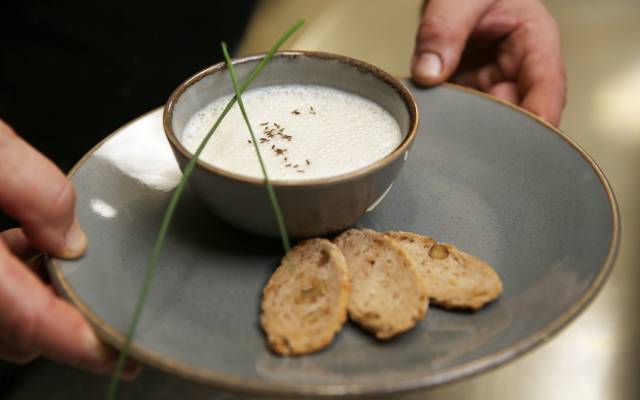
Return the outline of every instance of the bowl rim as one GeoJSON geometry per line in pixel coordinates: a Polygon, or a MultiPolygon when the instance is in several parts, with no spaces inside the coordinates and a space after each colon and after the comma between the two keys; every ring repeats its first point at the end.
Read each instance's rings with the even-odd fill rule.
{"type": "MultiPolygon", "coordinates": [[[[409,124],[408,131],[399,145],[392,151],[384,157],[370,164],[352,171],[342,174],[319,178],[292,180],[268,179],[273,187],[309,187],[331,185],[337,183],[352,181],[380,170],[408,151],[417,134],[419,122],[419,113],[417,103],[411,91],[397,78],[376,66],[360,60],[342,55],[326,52],[297,50],[277,51],[273,58],[307,57],[325,60],[336,60],[359,70],[371,74],[379,80],[388,85],[397,93],[404,104],[409,117],[409,124]]],[[[164,106],[162,120],[165,135],[173,148],[189,161],[194,155],[185,148],[174,132],[172,124],[174,110],[181,96],[195,84],[207,76],[226,70],[226,62],[220,62],[204,69],[193,75],[179,85],[173,92],[164,106]]],[[[199,158],[196,165],[203,170],[229,179],[256,186],[264,186],[264,179],[251,177],[214,166],[199,158]]],[[[232,59],[234,66],[258,61],[265,57],[266,53],[258,53],[232,59]]]]}

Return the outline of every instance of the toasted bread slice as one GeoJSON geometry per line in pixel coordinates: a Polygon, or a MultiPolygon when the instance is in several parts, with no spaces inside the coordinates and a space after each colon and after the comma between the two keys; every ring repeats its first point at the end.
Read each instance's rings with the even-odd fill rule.
{"type": "Polygon", "coordinates": [[[396,241],[385,235],[371,230],[358,230],[352,229],[343,233],[334,240],[344,255],[347,263],[352,290],[350,296],[348,309],[350,318],[380,339],[388,339],[411,328],[424,317],[428,306],[428,295],[422,282],[419,278],[413,261],[396,241]]]}
{"type": "Polygon", "coordinates": [[[502,283],[496,271],[488,264],[469,254],[462,252],[452,244],[439,244],[430,237],[408,232],[387,232],[386,235],[398,241],[409,255],[416,261],[419,274],[426,286],[432,304],[447,309],[477,310],[486,304],[496,299],[502,293],[502,283]]]}
{"type": "Polygon", "coordinates": [[[347,318],[347,308],[350,287],[345,259],[337,246],[325,239],[310,239],[297,245],[284,257],[263,291],[261,323],[267,335],[269,345],[273,351],[282,355],[298,355],[317,351],[329,345],[347,318]]]}

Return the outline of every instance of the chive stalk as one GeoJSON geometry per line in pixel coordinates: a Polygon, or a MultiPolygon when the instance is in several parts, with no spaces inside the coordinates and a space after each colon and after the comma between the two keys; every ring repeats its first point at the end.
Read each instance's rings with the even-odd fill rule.
{"type": "MultiPolygon", "coordinates": [[[[201,153],[221,122],[238,99],[240,94],[246,90],[272,58],[274,54],[284,43],[296,31],[304,24],[304,20],[298,20],[286,31],[281,35],[250,75],[236,91],[236,95],[232,98],[207,134],[184,169],[182,177],[175,189],[163,216],[159,231],[146,267],[144,279],[123,346],[118,358],[115,369],[110,382],[106,399],[112,400],[116,398],[118,386],[129,352],[131,343],[138,325],[156,268],[158,259],[165,241],[167,233],[180,198],[201,153]]],[[[288,239],[282,242],[288,244],[288,239]]]]}
{"type": "Polygon", "coordinates": [[[221,45],[231,79],[237,101],[244,120],[249,132],[260,166],[263,175],[264,181],[276,219],[285,254],[289,252],[290,248],[290,243],[284,221],[283,215],[273,188],[269,180],[267,171],[265,166],[250,122],[241,96],[241,89],[238,85],[237,78],[233,64],[227,48],[226,43],[222,42],[221,45]]]}

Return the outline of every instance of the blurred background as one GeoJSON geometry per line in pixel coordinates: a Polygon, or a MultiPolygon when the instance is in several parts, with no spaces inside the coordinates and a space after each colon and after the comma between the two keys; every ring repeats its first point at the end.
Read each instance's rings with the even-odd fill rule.
{"type": "MultiPolygon", "coordinates": [[[[547,4],[560,25],[568,78],[568,102],[561,129],[580,144],[602,168],[612,185],[620,206],[622,225],[622,243],[617,264],[603,290],[583,314],[550,342],[509,364],[475,377],[411,396],[415,399],[613,399],[640,399],[640,385],[637,372],[640,365],[640,282],[640,247],[637,243],[640,232],[640,44],[640,4],[637,0],[583,1],[549,0],[547,4]]],[[[287,48],[329,51],[368,61],[398,76],[407,77],[422,0],[267,0],[257,2],[249,20],[246,32],[234,55],[265,51],[286,25],[300,17],[307,19],[306,27],[288,43],[287,48]]],[[[7,399],[82,399],[103,397],[107,380],[46,361],[38,361],[12,376],[7,399]]],[[[158,398],[227,399],[231,396],[189,383],[148,368],[136,382],[123,385],[121,399],[158,398]]],[[[148,110],[162,104],[148,104],[148,110]]]]}

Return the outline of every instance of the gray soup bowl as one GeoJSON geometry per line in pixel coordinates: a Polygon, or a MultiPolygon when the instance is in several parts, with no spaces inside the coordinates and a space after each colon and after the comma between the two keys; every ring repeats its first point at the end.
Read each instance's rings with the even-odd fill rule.
{"type": "MultiPolygon", "coordinates": [[[[419,118],[416,102],[409,90],[397,79],[376,67],[348,57],[319,52],[287,51],[277,53],[250,87],[254,88],[283,84],[308,84],[329,86],[362,96],[379,104],[395,117],[400,126],[403,138],[399,146],[384,158],[365,167],[346,174],[324,178],[295,181],[271,180],[283,213],[289,235],[296,238],[324,235],[349,227],[384,196],[403,165],[416,134],[419,118]]],[[[279,235],[276,220],[262,179],[251,178],[218,168],[199,159],[190,179],[190,185],[216,215],[233,226],[255,234],[274,237],[279,235]]],[[[185,126],[194,114],[216,99],[233,94],[233,90],[225,63],[219,63],[192,76],[175,90],[165,105],[163,119],[164,130],[182,171],[193,156],[183,145],[181,140],[185,126]]],[[[233,60],[240,83],[246,79],[264,55],[260,54],[233,60]]]]}

